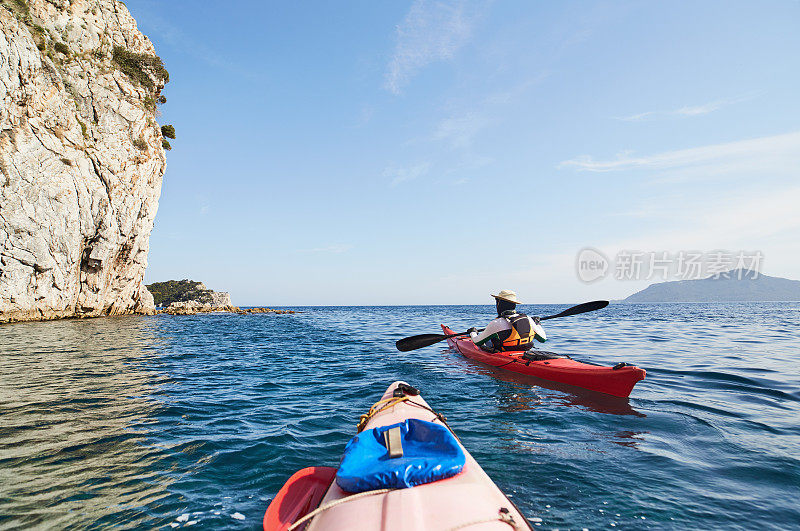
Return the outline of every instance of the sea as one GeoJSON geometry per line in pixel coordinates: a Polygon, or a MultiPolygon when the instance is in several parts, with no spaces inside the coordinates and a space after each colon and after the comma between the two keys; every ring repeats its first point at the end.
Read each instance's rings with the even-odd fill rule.
{"type": "MultiPolygon", "coordinates": [[[[549,338],[543,348],[594,363],[613,364],[624,361],[647,369],[647,378],[636,386],[627,400],[511,374],[470,361],[441,343],[415,351],[398,353],[394,343],[405,336],[440,332],[440,322],[459,330],[483,326],[494,317],[492,306],[302,307],[297,314],[134,316],[0,325],[0,528],[258,529],[270,500],[294,471],[310,465],[336,466],[359,418],[396,379],[417,386],[431,406],[445,416],[468,450],[537,529],[799,529],[800,517],[800,303],[739,303],[735,304],[614,304],[598,312],[543,322],[549,338]]],[[[559,313],[567,305],[522,306],[530,316],[559,313]]]]}

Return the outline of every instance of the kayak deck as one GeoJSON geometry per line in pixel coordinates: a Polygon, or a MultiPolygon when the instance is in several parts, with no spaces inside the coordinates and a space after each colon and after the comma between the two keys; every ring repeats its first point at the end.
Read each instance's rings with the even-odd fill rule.
{"type": "MultiPolygon", "coordinates": [[[[411,530],[428,531],[466,527],[480,531],[502,531],[530,529],[530,524],[509,499],[499,489],[459,441],[466,460],[461,472],[452,477],[412,487],[383,492],[352,494],[342,490],[333,479],[317,508],[319,512],[297,528],[320,531],[363,529],[407,531],[411,530]]],[[[415,395],[401,401],[389,401],[387,407],[382,407],[367,420],[364,430],[395,424],[408,419],[418,419],[446,426],[442,417],[436,414],[420,395],[415,395]]],[[[282,519],[264,520],[264,529],[270,531],[285,530],[302,515],[292,507],[280,506],[292,497],[286,493],[299,488],[290,484],[291,478],[275,498],[266,515],[287,515],[282,519]]],[[[403,382],[394,382],[384,394],[382,400],[392,399],[395,389],[403,382]]],[[[304,496],[295,496],[305,510],[310,493],[304,496]]],[[[312,473],[301,471],[294,475],[302,479],[312,473]]]]}
{"type": "MultiPolygon", "coordinates": [[[[571,385],[619,397],[628,397],[636,383],[645,378],[646,373],[643,369],[629,365],[616,368],[588,364],[567,358],[560,358],[536,360],[527,359],[523,356],[528,353],[534,353],[538,351],[515,351],[495,353],[486,352],[475,344],[467,337],[448,338],[448,344],[467,358],[499,368],[522,374],[534,376],[546,380],[571,385]]],[[[455,333],[445,325],[441,325],[445,334],[450,335],[455,333]]]]}

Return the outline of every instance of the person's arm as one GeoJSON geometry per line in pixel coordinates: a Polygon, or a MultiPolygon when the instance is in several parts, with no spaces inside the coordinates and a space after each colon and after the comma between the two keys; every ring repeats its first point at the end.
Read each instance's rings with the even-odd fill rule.
{"type": "Polygon", "coordinates": [[[531,328],[534,333],[535,339],[542,343],[546,342],[547,337],[545,332],[538,317],[530,318],[531,324],[531,328]]]}
{"type": "Polygon", "coordinates": [[[504,324],[508,322],[503,319],[498,318],[490,322],[482,333],[475,332],[471,332],[470,336],[474,344],[481,346],[489,340],[492,336],[505,329],[504,324]]]}

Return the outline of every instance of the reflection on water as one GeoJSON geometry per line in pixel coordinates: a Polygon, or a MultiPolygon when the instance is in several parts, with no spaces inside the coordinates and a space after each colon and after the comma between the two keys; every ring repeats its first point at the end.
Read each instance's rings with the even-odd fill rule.
{"type": "Polygon", "coordinates": [[[615,432],[611,441],[612,443],[627,447],[636,448],[638,444],[648,432],[644,431],[638,431],[623,430],[621,431],[615,432]]]}
{"type": "Polygon", "coordinates": [[[71,320],[42,323],[29,323],[0,327],[0,409],[3,415],[0,430],[0,494],[2,501],[2,524],[10,527],[40,525],[50,527],[81,526],[101,521],[110,514],[109,524],[122,519],[134,525],[138,519],[132,513],[164,494],[164,479],[157,476],[158,453],[145,444],[147,424],[158,406],[149,396],[162,378],[142,368],[141,363],[156,342],[146,320],[134,318],[110,318],[90,321],[71,320]]]}

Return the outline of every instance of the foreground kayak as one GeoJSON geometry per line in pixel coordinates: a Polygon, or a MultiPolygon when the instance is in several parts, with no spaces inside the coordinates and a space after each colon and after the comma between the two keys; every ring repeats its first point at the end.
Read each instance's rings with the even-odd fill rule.
{"type": "MultiPolygon", "coordinates": [[[[546,380],[575,386],[619,397],[628,397],[636,383],[645,378],[646,373],[643,369],[625,364],[608,367],[589,364],[537,350],[514,352],[489,353],[474,344],[468,337],[447,338],[449,346],[470,359],[510,371],[533,376],[546,380]]],[[[444,325],[440,325],[446,335],[454,334],[453,330],[444,325]]]]}
{"type": "Polygon", "coordinates": [[[410,531],[461,529],[505,531],[531,529],[526,519],[493,482],[450,430],[442,416],[433,411],[415,389],[402,382],[395,382],[361,420],[359,434],[349,442],[339,467],[310,467],[295,473],[284,485],[268,507],[263,522],[264,531],[301,530],[320,531],[364,529],[410,531]]]}

